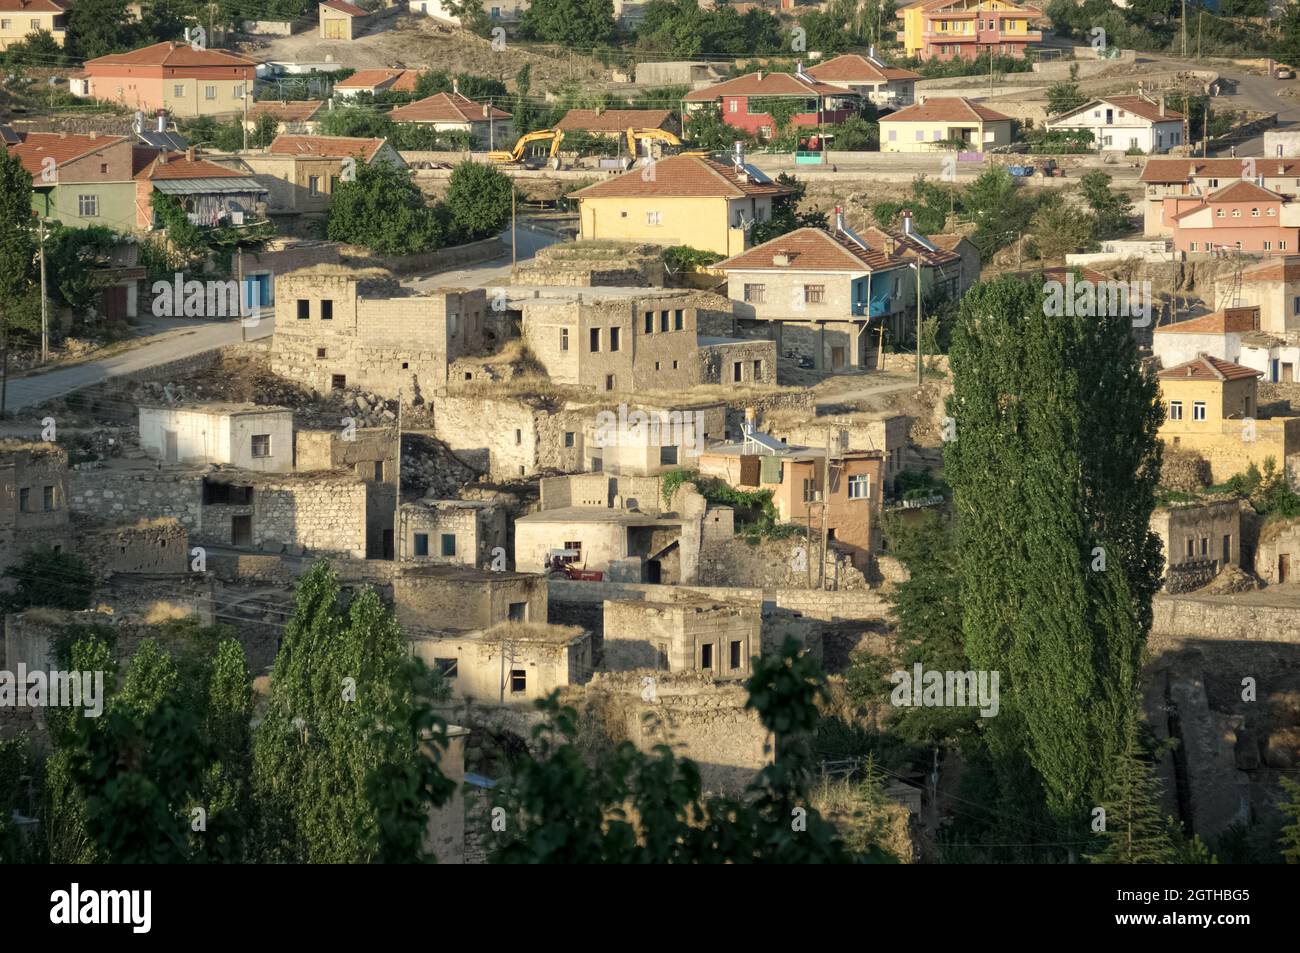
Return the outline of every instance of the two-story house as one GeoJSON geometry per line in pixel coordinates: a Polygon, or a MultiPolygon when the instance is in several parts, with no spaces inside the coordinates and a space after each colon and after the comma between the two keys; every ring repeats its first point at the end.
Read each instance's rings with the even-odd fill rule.
{"type": "Polygon", "coordinates": [[[168,41],[123,53],[110,54],[86,61],[83,72],[70,80],[73,93],[147,112],[163,109],[175,117],[190,118],[239,114],[250,104],[257,65],[255,60],[223,50],[197,48],[184,42],[168,41]]]}
{"type": "Polygon", "coordinates": [[[848,88],[817,80],[799,64],[794,74],[759,70],[686,94],[683,99],[683,128],[689,139],[691,113],[706,109],[716,109],[725,123],[764,140],[782,134],[781,122],[772,110],[793,109],[787,124],[800,128],[815,128],[825,124],[836,124],[858,112],[860,97],[848,88]],[[775,100],[786,104],[778,109],[775,100]]]}
{"type": "Polygon", "coordinates": [[[1164,97],[1155,98],[1139,95],[1095,99],[1077,108],[1048,119],[1045,126],[1048,131],[1063,130],[1087,131],[1092,133],[1094,143],[1099,152],[1139,150],[1148,154],[1162,153],[1183,143],[1183,114],[1167,108],[1164,97]]]}
{"type": "Polygon", "coordinates": [[[889,66],[877,57],[873,47],[866,56],[855,54],[844,54],[808,68],[806,74],[821,83],[846,89],[881,109],[891,109],[911,105],[914,100],[916,81],[921,75],[910,70],[889,66]]]}
{"type": "Polygon", "coordinates": [[[1144,233],[1149,236],[1170,236],[1173,231],[1173,222],[1165,219],[1165,199],[1169,197],[1199,198],[1241,179],[1249,179],[1266,189],[1282,194],[1293,194],[1300,191],[1300,159],[1222,158],[1152,158],[1146,162],[1139,180],[1145,187],[1144,207],[1144,233]]]}
{"type": "Polygon", "coordinates": [[[1158,434],[1167,447],[1195,451],[1209,462],[1212,480],[1217,484],[1247,470],[1252,463],[1262,469],[1266,459],[1272,458],[1279,470],[1284,468],[1294,487],[1297,476],[1295,453],[1300,452],[1300,417],[1260,417],[1257,390],[1261,371],[1202,353],[1193,359],[1158,372],[1157,377],[1167,417],[1158,434]]]}
{"type": "Polygon", "coordinates": [[[916,0],[897,9],[897,18],[903,22],[902,38],[905,55],[926,60],[974,59],[989,52],[1002,56],[1023,57],[1028,45],[1042,41],[1042,32],[1031,29],[1032,22],[1044,16],[1041,9],[1009,0],[916,0]]]}
{"type": "Polygon", "coordinates": [[[283,134],[275,139],[267,150],[209,160],[251,171],[268,190],[268,210],[271,214],[320,213],[329,210],[335,189],[362,164],[386,162],[405,168],[406,164],[387,139],[283,134]]]}
{"type": "Polygon", "coordinates": [[[34,211],[43,217],[56,220],[71,227],[98,225],[124,232],[135,226],[132,142],[127,137],[110,135],[27,132],[19,134],[19,141],[7,147],[10,154],[16,156],[32,178],[32,198],[34,211]]]}
{"type": "Polygon", "coordinates": [[[1164,220],[1172,224],[1173,245],[1176,251],[1192,254],[1207,254],[1227,251],[1266,255],[1296,251],[1300,235],[1300,207],[1291,201],[1292,196],[1276,193],[1253,182],[1239,180],[1200,197],[1165,197],[1164,220]]]}
{"type": "Polygon", "coordinates": [[[61,0],[0,0],[0,51],[21,42],[33,33],[48,32],[59,47],[64,46],[67,32],[67,15],[71,5],[61,0]]]}
{"type": "Polygon", "coordinates": [[[681,155],[666,158],[571,193],[579,202],[581,238],[627,240],[667,246],[682,245],[732,256],[748,247],[750,226],[771,218],[773,200],[791,191],[744,161],[741,155],[728,164],[696,156],[681,155]]]}
{"type": "Polygon", "coordinates": [[[438,132],[456,133],[468,136],[471,149],[490,150],[514,140],[511,113],[486,103],[477,103],[455,91],[438,93],[392,110],[389,115],[393,122],[417,124],[430,127],[438,132]]]}
{"type": "Polygon", "coordinates": [[[965,150],[980,152],[991,146],[1009,144],[1013,135],[1013,121],[1010,117],[963,97],[935,97],[921,96],[918,102],[879,119],[881,152],[928,152],[948,150],[958,143],[965,150]]]}
{"type": "Polygon", "coordinates": [[[148,230],[157,226],[157,218],[153,205],[153,193],[168,195],[177,201],[191,223],[203,227],[243,226],[264,219],[266,188],[253,176],[235,169],[198,158],[194,148],[182,152],[154,152],[146,150],[136,150],[138,170],[136,174],[135,227],[148,230]]]}

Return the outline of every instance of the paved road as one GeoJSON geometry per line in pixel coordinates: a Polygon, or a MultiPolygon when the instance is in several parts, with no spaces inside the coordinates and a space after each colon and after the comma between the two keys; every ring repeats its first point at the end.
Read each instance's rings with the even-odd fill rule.
{"type": "MultiPolygon", "coordinates": [[[[143,340],[117,355],[39,374],[13,379],[8,382],[5,404],[9,414],[118,376],[126,375],[218,348],[240,343],[244,336],[237,322],[149,318],[141,326],[143,340]]],[[[501,235],[507,250],[503,257],[472,266],[403,282],[419,291],[441,286],[462,287],[488,287],[509,284],[511,268],[509,253],[509,232],[501,235]]],[[[521,260],[532,257],[538,250],[562,239],[552,233],[521,227],[518,232],[518,255],[521,260]]],[[[256,326],[247,328],[247,340],[263,339],[274,332],[274,315],[261,319],[256,326]]]]}

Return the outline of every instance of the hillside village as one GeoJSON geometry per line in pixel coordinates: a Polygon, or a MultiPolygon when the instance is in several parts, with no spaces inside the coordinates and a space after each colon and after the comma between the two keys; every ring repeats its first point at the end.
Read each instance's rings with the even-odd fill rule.
{"type": "Polygon", "coordinates": [[[1300,90],[1300,11],[1247,3],[1158,16],[1098,0],[1037,6],[1012,0],[881,3],[331,0],[246,7],[180,4],[173,22],[126,0],[0,0],[0,614],[0,856],[7,862],[503,862],[1294,863],[1300,856],[1300,90]],[[76,730],[79,711],[30,691],[26,673],[108,671],[104,720],[76,730]],[[98,781],[76,767],[135,744],[188,751],[205,770],[177,779],[119,757],[98,781]],[[657,822],[663,756],[693,809],[657,822]],[[115,799],[126,781],[147,784],[162,831],[115,799]],[[366,793],[353,798],[294,782],[323,776],[366,793]],[[725,815],[735,842],[707,833],[725,815]]]}

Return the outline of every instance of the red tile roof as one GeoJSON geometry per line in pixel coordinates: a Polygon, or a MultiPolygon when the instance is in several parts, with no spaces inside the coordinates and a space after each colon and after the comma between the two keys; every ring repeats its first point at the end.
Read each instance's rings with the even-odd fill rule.
{"type": "Polygon", "coordinates": [[[399,92],[414,92],[417,81],[423,71],[411,69],[366,69],[358,71],[346,79],[335,84],[335,89],[380,90],[399,92]]]}
{"type": "Polygon", "coordinates": [[[8,148],[9,153],[18,157],[24,167],[38,184],[42,173],[44,160],[52,157],[57,167],[106,147],[125,141],[124,136],[27,132],[23,134],[21,143],[8,148]]]}
{"type": "Polygon", "coordinates": [[[370,12],[345,0],[326,0],[319,5],[355,18],[368,16],[370,12]]]}
{"type": "MultiPolygon", "coordinates": [[[[161,155],[156,155],[133,177],[143,180],[154,181],[199,178],[246,178],[247,174],[231,168],[221,166],[197,157],[192,159],[182,152],[167,152],[165,162],[161,155]]],[[[137,154],[146,150],[136,150],[137,154]]]]}
{"type": "Polygon", "coordinates": [[[1003,121],[1011,118],[963,97],[930,97],[923,103],[918,103],[900,110],[888,116],[881,117],[880,122],[910,122],[929,121],[950,122],[973,121],[1003,121]]]}
{"type": "Polygon", "coordinates": [[[71,8],[71,4],[62,0],[0,0],[0,12],[19,12],[62,13],[67,11],[71,8]]]}
{"type": "Polygon", "coordinates": [[[887,238],[894,243],[895,255],[905,260],[919,257],[926,267],[941,267],[960,263],[961,257],[958,253],[944,249],[937,244],[933,250],[926,247],[914,236],[908,236],[902,229],[886,228],[871,226],[860,231],[859,235],[869,243],[885,247],[887,238]]]}
{"type": "Polygon", "coordinates": [[[1220,311],[1156,328],[1154,333],[1159,334],[1224,334],[1232,332],[1246,332],[1258,330],[1259,316],[1258,308],[1251,307],[1225,309],[1220,311]]]}
{"type": "Polygon", "coordinates": [[[375,138],[337,137],[281,134],[274,140],[269,148],[269,153],[275,155],[294,155],[339,158],[351,156],[361,156],[367,162],[371,161],[387,140],[375,138]]]}
{"type": "Polygon", "coordinates": [[[292,101],[288,102],[262,101],[256,103],[249,109],[248,116],[249,120],[255,120],[264,115],[271,115],[281,122],[290,121],[307,121],[313,119],[323,106],[323,101],[292,101]]]}
{"type": "Polygon", "coordinates": [[[738,174],[732,165],[698,157],[680,155],[659,160],[653,165],[654,175],[647,178],[644,169],[638,168],[572,193],[579,198],[658,196],[673,197],[726,197],[773,196],[789,194],[789,188],[774,181],[760,182],[738,174]]]}
{"type": "Polygon", "coordinates": [[[190,67],[257,66],[255,60],[220,49],[195,49],[188,44],[176,41],[166,41],[124,53],[110,54],[86,61],[85,67],[93,74],[95,66],[108,65],[190,67]]]}
{"type": "Polygon", "coordinates": [[[673,116],[670,109],[607,109],[600,112],[590,109],[570,109],[555,127],[567,132],[574,131],[583,131],[607,133],[623,133],[629,128],[661,128],[673,116]]]}
{"type": "Polygon", "coordinates": [[[1154,122],[1167,121],[1177,121],[1181,122],[1184,118],[1183,114],[1166,107],[1165,114],[1161,116],[1159,102],[1153,102],[1141,96],[1115,96],[1117,97],[1096,98],[1081,106],[1050,118],[1049,122],[1056,122],[1093,108],[1098,104],[1108,104],[1117,109],[1154,122]]]}
{"type": "MultiPolygon", "coordinates": [[[[486,104],[480,104],[458,93],[441,92],[393,110],[388,114],[394,122],[433,122],[456,123],[486,122],[489,117],[485,114],[486,104]]],[[[495,107],[491,107],[491,119],[506,120],[511,119],[511,114],[495,107]]]]}
{"type": "Polygon", "coordinates": [[[1202,353],[1192,360],[1158,372],[1157,377],[1166,380],[1180,379],[1230,381],[1263,377],[1261,371],[1221,359],[1202,353]]]}
{"type": "Polygon", "coordinates": [[[906,69],[891,67],[881,62],[879,66],[866,57],[856,54],[844,54],[806,69],[808,75],[823,82],[884,82],[889,80],[920,79],[920,74],[906,69]]]}
{"type": "Polygon", "coordinates": [[[1300,256],[1280,256],[1274,259],[1261,263],[1242,271],[1240,278],[1242,282],[1300,281],[1300,256]]]}
{"type": "MultiPolygon", "coordinates": [[[[961,1],[959,0],[916,0],[916,2],[902,5],[897,8],[901,17],[901,10],[912,8],[920,8],[930,12],[943,10],[961,1]]],[[[1031,17],[1039,17],[1043,15],[1040,9],[1024,4],[1015,3],[1011,0],[1003,0],[1006,8],[1005,12],[1026,14],[1031,17]]],[[[952,16],[967,13],[973,15],[978,11],[964,7],[951,11],[952,16]]]]}
{"type": "Polygon", "coordinates": [[[802,79],[792,74],[761,70],[731,79],[687,94],[683,99],[688,102],[711,102],[722,96],[778,96],[845,95],[844,89],[808,79],[802,79]]]}
{"type": "Polygon", "coordinates": [[[906,262],[887,254],[883,244],[871,245],[864,249],[842,233],[807,227],[787,233],[723,261],[714,266],[724,271],[776,270],[797,271],[840,271],[860,273],[865,270],[878,271],[907,266],[906,262]],[[773,257],[785,254],[788,260],[786,264],[776,264],[773,257]]]}
{"type": "Polygon", "coordinates": [[[1141,182],[1164,183],[1190,183],[1193,177],[1242,178],[1249,170],[1248,162],[1254,161],[1254,175],[1268,177],[1300,177],[1300,160],[1291,159],[1233,158],[1214,159],[1196,158],[1152,158],[1147,160],[1140,178],[1141,182]]]}
{"type": "Polygon", "coordinates": [[[1253,201],[1278,202],[1285,201],[1285,197],[1277,193],[1259,186],[1252,182],[1242,180],[1230,184],[1208,194],[1205,198],[1206,203],[1233,202],[1248,202],[1253,201]]]}

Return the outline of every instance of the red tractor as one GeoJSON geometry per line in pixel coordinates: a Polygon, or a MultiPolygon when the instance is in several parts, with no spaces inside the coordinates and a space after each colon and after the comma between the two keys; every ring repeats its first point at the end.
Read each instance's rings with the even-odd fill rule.
{"type": "Polygon", "coordinates": [[[581,554],[577,549],[554,549],[549,551],[544,561],[544,573],[548,579],[564,579],[580,581],[602,581],[604,572],[577,568],[574,564],[581,554]]]}

